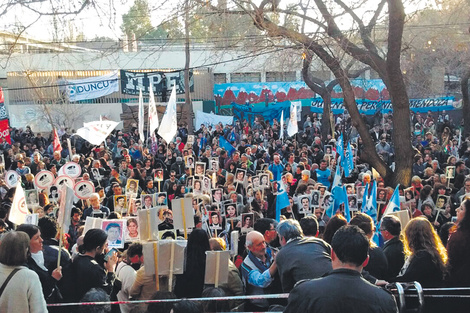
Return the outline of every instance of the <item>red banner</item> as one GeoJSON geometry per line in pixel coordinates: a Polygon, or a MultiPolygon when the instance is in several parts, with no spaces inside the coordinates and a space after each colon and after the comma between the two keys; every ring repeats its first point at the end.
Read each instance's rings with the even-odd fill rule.
{"type": "Polygon", "coordinates": [[[5,138],[8,143],[11,144],[11,140],[9,130],[9,123],[8,119],[6,119],[0,121],[0,139],[3,138],[5,138]]]}

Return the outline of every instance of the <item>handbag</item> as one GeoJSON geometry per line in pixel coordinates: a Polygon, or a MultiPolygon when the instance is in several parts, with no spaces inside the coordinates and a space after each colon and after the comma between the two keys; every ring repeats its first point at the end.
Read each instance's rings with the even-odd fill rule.
{"type": "Polygon", "coordinates": [[[3,293],[3,292],[5,289],[8,283],[11,279],[20,269],[21,268],[15,268],[9,275],[3,284],[0,289],[0,297],[3,293]]]}

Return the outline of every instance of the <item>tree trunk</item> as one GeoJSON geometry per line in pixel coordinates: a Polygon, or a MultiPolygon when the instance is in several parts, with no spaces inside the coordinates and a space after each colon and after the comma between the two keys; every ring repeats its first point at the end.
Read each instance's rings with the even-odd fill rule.
{"type": "Polygon", "coordinates": [[[389,29],[388,46],[386,67],[387,69],[387,79],[385,80],[391,99],[393,110],[393,141],[395,152],[395,171],[391,180],[385,182],[394,185],[399,183],[409,187],[412,178],[413,150],[411,144],[411,136],[410,115],[409,100],[400,65],[402,35],[405,15],[403,5],[400,1],[389,1],[389,29]]]}
{"type": "Polygon", "coordinates": [[[327,91],[322,97],[324,103],[323,108],[323,113],[321,122],[322,124],[321,133],[322,137],[322,141],[326,140],[327,136],[331,132],[332,128],[330,117],[331,111],[331,94],[327,91]]]}
{"type": "Polygon", "coordinates": [[[469,89],[470,69],[468,69],[464,74],[461,79],[462,104],[464,127],[464,128],[462,136],[463,138],[467,138],[467,137],[470,133],[470,108],[469,89]]]}
{"type": "Polygon", "coordinates": [[[185,93],[185,103],[182,107],[182,119],[187,125],[188,131],[191,135],[194,131],[193,124],[193,112],[191,99],[190,94],[190,90],[189,69],[190,63],[189,30],[189,0],[185,0],[185,58],[186,56],[185,65],[185,73],[184,77],[185,93]]]}

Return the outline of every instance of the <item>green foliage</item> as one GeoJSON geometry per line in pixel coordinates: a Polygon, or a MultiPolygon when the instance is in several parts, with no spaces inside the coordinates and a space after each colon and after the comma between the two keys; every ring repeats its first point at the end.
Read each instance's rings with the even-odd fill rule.
{"type": "Polygon", "coordinates": [[[147,0],[135,0],[134,5],[130,8],[128,13],[122,15],[123,22],[121,28],[122,31],[129,36],[134,33],[137,39],[140,39],[153,30],[151,23],[149,7],[147,0]]]}

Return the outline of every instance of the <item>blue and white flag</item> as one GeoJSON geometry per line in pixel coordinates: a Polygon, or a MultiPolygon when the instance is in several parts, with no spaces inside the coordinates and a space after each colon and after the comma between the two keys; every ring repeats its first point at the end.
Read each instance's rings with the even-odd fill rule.
{"type": "Polygon", "coordinates": [[[350,143],[349,141],[348,144],[345,156],[344,157],[344,161],[342,158],[341,163],[344,170],[345,177],[349,177],[354,168],[354,162],[352,150],[350,143]]]}
{"type": "Polygon", "coordinates": [[[277,185],[276,206],[276,215],[275,217],[278,222],[280,221],[281,210],[286,207],[290,206],[290,203],[288,195],[284,184],[281,179],[277,181],[277,185]]]}
{"type": "Polygon", "coordinates": [[[341,134],[338,138],[336,142],[336,152],[340,157],[340,162],[343,162],[344,158],[344,146],[343,135],[341,132],[341,134]]]}
{"type": "Polygon", "coordinates": [[[376,201],[377,193],[377,188],[376,181],[374,181],[373,184],[370,196],[367,196],[367,187],[364,196],[367,200],[362,204],[363,206],[361,210],[364,213],[368,215],[373,219],[375,225],[376,223],[377,225],[377,199],[376,201]]]}
{"type": "Polygon", "coordinates": [[[219,146],[226,150],[230,156],[236,149],[223,137],[223,136],[219,136],[219,146]]]}
{"type": "Polygon", "coordinates": [[[332,189],[331,189],[332,191],[334,187],[341,185],[341,168],[339,164],[337,164],[336,169],[336,170],[334,178],[332,185],[332,189]]]}
{"type": "Polygon", "coordinates": [[[340,208],[341,204],[344,204],[344,209],[345,217],[348,222],[350,221],[350,213],[347,194],[345,186],[337,186],[332,189],[333,205],[329,207],[326,214],[330,217],[331,217],[337,213],[340,208]]]}
{"type": "Polygon", "coordinates": [[[383,214],[383,216],[395,212],[400,211],[399,189],[399,185],[397,185],[387,206],[383,214]]]}

